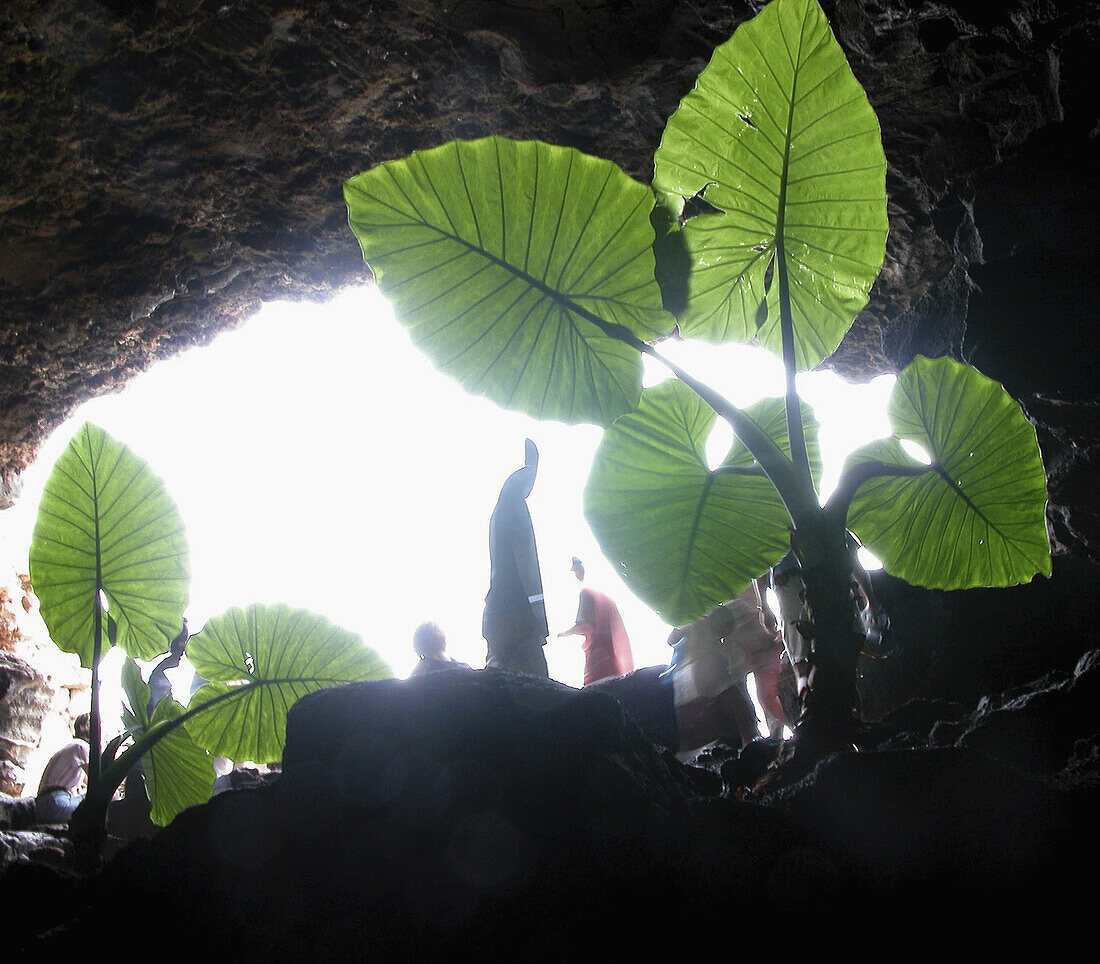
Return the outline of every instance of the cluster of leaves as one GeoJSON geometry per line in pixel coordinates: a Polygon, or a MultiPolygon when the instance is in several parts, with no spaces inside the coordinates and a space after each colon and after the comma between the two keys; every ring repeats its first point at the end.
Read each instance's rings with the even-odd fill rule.
{"type": "Polygon", "coordinates": [[[345,183],[350,224],[383,292],[418,347],[468,391],[539,418],[599,424],[607,428],[586,488],[585,514],[605,553],[635,592],[673,623],[682,624],[735,595],[789,549],[791,529],[849,528],[895,573],[916,584],[944,589],[1015,584],[1051,570],[1045,519],[1045,478],[1033,427],[1001,386],[955,360],[918,358],[900,374],[889,409],[895,435],[853,455],[829,504],[822,508],[816,493],[817,460],[813,421],[797,397],[793,378],[833,352],[865,303],[883,262],[887,229],[885,162],[877,118],[815,0],[775,0],[720,47],[669,121],[657,152],[652,188],[635,181],[613,163],[566,148],[494,137],[451,143],[379,165],[345,183]],[[754,340],[783,357],[788,394],[742,411],[659,355],[658,343],[678,329],[682,336],[715,342],[754,340]],[[737,439],[721,467],[709,469],[703,445],[716,413],[731,422],[737,439]],[[642,354],[662,360],[680,381],[641,391],[642,354]],[[932,458],[927,467],[906,455],[901,442],[916,441],[932,458]]]}
{"type": "MultiPolygon", "coordinates": [[[[98,718],[98,669],[106,649],[115,644],[128,654],[123,672],[125,737],[132,744],[115,758],[122,741],[114,741],[104,756],[102,772],[89,772],[89,795],[109,799],[129,769],[142,758],[155,822],[164,825],[186,807],[209,800],[213,784],[212,754],[259,763],[275,762],[282,756],[288,707],[306,693],[338,684],[392,675],[383,661],[356,635],[315,614],[275,604],[232,609],[210,620],[187,644],[187,657],[207,683],[194,693],[186,707],[166,696],[148,714],[149,691],[134,659],[151,660],[164,653],[181,628],[189,591],[189,553],[182,519],[163,483],[137,455],[97,426],[85,423],[56,462],[44,488],[30,553],[31,581],[53,642],[65,651],[79,654],[82,665],[93,670],[93,713],[98,718]]],[[[94,726],[93,757],[99,734],[94,726]]]]}

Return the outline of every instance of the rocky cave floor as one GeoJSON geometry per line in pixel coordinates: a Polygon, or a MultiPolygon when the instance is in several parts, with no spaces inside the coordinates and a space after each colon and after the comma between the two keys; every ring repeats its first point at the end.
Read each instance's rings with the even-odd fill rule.
{"type": "Polygon", "coordinates": [[[185,813],[158,834],[123,845],[99,876],[82,880],[67,870],[69,844],[60,828],[34,827],[27,801],[2,800],[0,838],[9,946],[52,957],[94,946],[107,919],[126,920],[127,944],[172,950],[180,926],[179,949],[279,960],[321,952],[425,961],[478,952],[495,958],[560,956],[578,944],[649,954],[674,938],[682,951],[844,935],[853,924],[864,939],[879,931],[908,948],[950,939],[954,946],[988,950],[1049,926],[1046,907],[1066,921],[1087,905],[1097,846],[1088,830],[1100,791],[1100,649],[1083,655],[1072,672],[1057,671],[969,706],[943,700],[915,700],[864,728],[859,753],[831,756],[803,781],[756,800],[745,795],[775,749],[762,739],[741,751],[712,746],[687,765],[648,738],[634,718],[607,694],[494,671],[459,672],[346,686],[305,697],[290,712],[282,775],[271,783],[227,792],[185,813]]]}

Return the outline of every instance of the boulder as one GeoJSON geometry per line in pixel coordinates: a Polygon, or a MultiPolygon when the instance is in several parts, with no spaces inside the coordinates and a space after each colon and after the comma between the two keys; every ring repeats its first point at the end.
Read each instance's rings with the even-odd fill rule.
{"type": "MultiPolygon", "coordinates": [[[[1026,913],[1053,888],[1069,914],[1080,902],[1062,885],[1087,871],[1096,855],[1087,833],[1098,784],[1096,743],[1079,742],[1060,781],[1031,775],[971,748],[875,750],[829,758],[801,782],[762,800],[736,800],[650,742],[620,705],[608,694],[495,671],[468,671],[350,685],[307,696],[290,711],[282,776],[270,786],[228,791],[184,813],[154,839],[131,844],[80,891],[77,910],[60,909],[49,933],[22,933],[20,946],[35,954],[73,954],[97,938],[103,917],[125,906],[131,940],[156,947],[166,918],[202,922],[185,933],[186,953],[283,960],[326,955],[433,961],[468,955],[498,959],[561,957],[580,946],[622,954],[650,954],[672,934],[694,953],[727,953],[731,943],[773,945],[780,937],[765,922],[788,916],[807,934],[826,935],[855,911],[868,938],[934,916],[916,942],[971,922],[976,894],[1020,926],[1042,922],[1026,913]]],[[[1006,929],[978,933],[986,948],[1006,944],[1006,929]]],[[[2,882],[28,887],[28,877],[8,874],[2,882]]],[[[41,879],[44,894],[57,893],[58,879],[41,879]]]]}

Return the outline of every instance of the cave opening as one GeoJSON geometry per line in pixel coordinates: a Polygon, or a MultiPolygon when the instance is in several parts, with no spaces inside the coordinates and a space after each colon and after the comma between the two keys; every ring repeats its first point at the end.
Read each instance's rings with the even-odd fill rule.
{"type": "MultiPolygon", "coordinates": [[[[538,538],[551,632],[547,653],[552,678],[580,686],[584,657],[575,639],[555,636],[574,621],[577,589],[570,567],[573,555],[583,558],[590,582],[605,588],[619,603],[639,666],[668,664],[668,625],[632,594],[603,556],[583,517],[583,489],[602,430],[592,426],[539,422],[466,394],[416,350],[376,288],[350,288],[326,304],[274,302],[214,342],[153,366],[117,394],[95,398],[76,411],[44,444],[36,462],[26,473],[23,499],[0,519],[13,568],[24,573],[40,490],[57,456],[80,425],[91,420],[132,448],[164,479],[184,518],[191,550],[191,600],[186,614],[191,634],[223,610],[256,602],[282,602],[316,611],[362,636],[403,677],[416,665],[411,632],[429,619],[445,628],[449,655],[473,666],[483,665],[485,651],[479,623],[488,576],[487,524],[500,483],[521,461],[525,436],[539,440],[541,473],[529,503],[538,538]]],[[[890,432],[885,410],[893,375],[856,386],[825,370],[800,376],[799,388],[819,419],[823,463],[822,496],[829,495],[848,451],[890,432]]],[[[782,392],[782,365],[759,347],[667,342],[665,353],[742,405],[782,392]]],[[[733,440],[727,424],[718,419],[706,448],[711,469],[721,461],[733,440]]],[[[105,720],[120,703],[117,666],[106,663],[105,720]]],[[[191,671],[185,661],[171,675],[177,698],[186,703],[191,671]]],[[[647,366],[643,384],[654,385],[667,375],[647,366]]]]}

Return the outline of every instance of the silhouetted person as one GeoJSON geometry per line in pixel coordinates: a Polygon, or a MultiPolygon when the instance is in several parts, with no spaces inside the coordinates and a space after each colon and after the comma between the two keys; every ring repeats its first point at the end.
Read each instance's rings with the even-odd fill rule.
{"type": "Polygon", "coordinates": [[[468,664],[449,657],[446,653],[446,638],[441,628],[433,622],[425,622],[416,628],[413,635],[413,646],[420,660],[411,672],[410,677],[424,675],[435,672],[471,668],[468,664]]]}
{"type": "MultiPolygon", "coordinates": [[[[579,594],[578,612],[575,625],[558,636],[584,635],[582,647],[585,655],[584,686],[611,677],[623,676],[633,671],[634,664],[628,636],[616,604],[610,597],[589,587],[581,587],[579,594]]],[[[584,565],[579,558],[573,556],[571,569],[579,581],[583,582],[585,575],[584,565]]]]}
{"type": "Polygon", "coordinates": [[[672,630],[668,641],[675,646],[671,672],[683,749],[692,749],[716,739],[746,745],[759,735],[757,716],[746,687],[746,676],[753,672],[758,698],[766,714],[770,735],[779,735],[785,722],[777,691],[782,643],[771,619],[765,613],[758,586],[754,580],[736,599],[722,604],[695,622],[672,630]]]}
{"type": "Polygon", "coordinates": [[[503,485],[490,521],[489,540],[491,575],[483,616],[483,635],[487,643],[486,666],[544,677],[550,676],[543,650],[548,634],[542,583],[533,528],[526,502],[537,475],[538,453],[534,442],[527,438],[525,445],[526,455],[524,466],[511,474],[503,485]]]}
{"type": "Polygon", "coordinates": [[[41,776],[35,803],[35,819],[40,824],[67,824],[79,804],[83,801],[89,758],[89,736],[90,714],[84,712],[74,720],[74,740],[62,747],[52,755],[41,776]]]}

